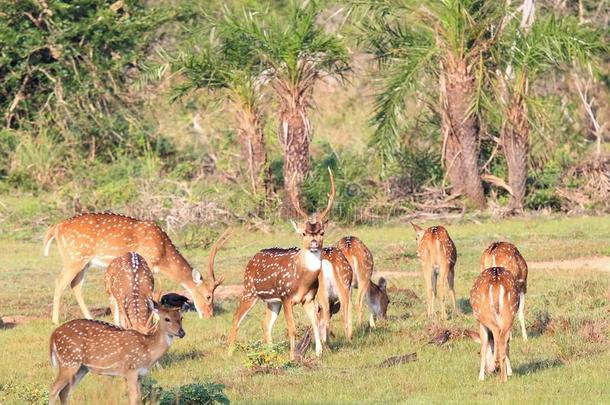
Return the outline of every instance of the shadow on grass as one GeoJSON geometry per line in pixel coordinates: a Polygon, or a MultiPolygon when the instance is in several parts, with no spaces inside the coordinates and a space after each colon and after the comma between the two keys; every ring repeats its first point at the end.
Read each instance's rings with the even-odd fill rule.
{"type": "Polygon", "coordinates": [[[185,352],[168,352],[159,362],[162,367],[170,366],[181,362],[196,359],[201,359],[205,356],[204,352],[198,349],[192,349],[185,352]]]}
{"type": "Polygon", "coordinates": [[[513,372],[518,375],[525,375],[535,373],[542,370],[558,367],[563,365],[562,361],[556,358],[554,359],[540,359],[536,360],[526,363],[521,364],[517,367],[513,369],[513,372]]]}
{"type": "Polygon", "coordinates": [[[457,301],[457,305],[459,309],[462,314],[472,314],[472,308],[469,299],[465,298],[461,298],[457,301]]]}

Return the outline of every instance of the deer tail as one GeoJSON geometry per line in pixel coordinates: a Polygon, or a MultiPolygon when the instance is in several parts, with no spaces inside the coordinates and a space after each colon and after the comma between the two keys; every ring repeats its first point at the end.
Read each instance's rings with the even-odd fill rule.
{"type": "Polygon", "coordinates": [[[53,240],[56,236],[56,233],[57,225],[54,225],[50,228],[49,228],[45,235],[43,242],[44,250],[44,256],[49,256],[49,252],[51,244],[53,240]]]}

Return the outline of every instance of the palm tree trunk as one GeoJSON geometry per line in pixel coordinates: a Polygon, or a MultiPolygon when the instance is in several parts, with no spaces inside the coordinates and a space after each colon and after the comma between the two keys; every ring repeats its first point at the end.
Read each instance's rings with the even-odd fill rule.
{"type": "Polygon", "coordinates": [[[526,188],[527,174],[527,168],[530,142],[529,141],[529,134],[530,130],[523,98],[519,96],[515,96],[512,101],[507,113],[507,121],[502,129],[501,140],[503,151],[507,162],[508,170],[508,183],[512,190],[509,206],[513,211],[518,213],[523,211],[523,205],[526,188]]]}
{"type": "MultiPolygon", "coordinates": [[[[280,112],[280,122],[278,133],[284,156],[283,172],[285,188],[288,193],[294,193],[299,200],[301,195],[300,187],[304,179],[310,168],[310,160],[309,145],[311,141],[311,127],[304,108],[298,107],[294,108],[282,108],[280,112]]],[[[284,201],[284,209],[287,215],[294,215],[294,209],[288,194],[284,201]]]]}
{"type": "Polygon", "coordinates": [[[243,110],[238,113],[238,137],[241,147],[243,156],[247,165],[248,174],[252,189],[255,194],[263,193],[265,201],[268,199],[270,191],[270,175],[267,160],[267,155],[262,122],[260,113],[257,111],[251,111],[243,110]]]}
{"type": "Polygon", "coordinates": [[[478,138],[479,128],[477,116],[471,113],[470,109],[475,97],[475,77],[469,73],[465,60],[454,60],[450,58],[441,76],[441,93],[442,129],[445,137],[444,146],[444,162],[448,176],[453,186],[452,194],[465,194],[473,204],[482,209],[486,207],[486,200],[479,172],[478,161],[478,138]]]}

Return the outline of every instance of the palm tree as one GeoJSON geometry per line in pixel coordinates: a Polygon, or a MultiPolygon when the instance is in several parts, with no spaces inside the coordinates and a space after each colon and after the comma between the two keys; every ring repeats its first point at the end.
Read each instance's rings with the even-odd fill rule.
{"type": "MultiPolygon", "coordinates": [[[[278,140],[284,156],[283,172],[285,188],[290,193],[300,196],[300,186],[310,167],[310,157],[309,148],[313,134],[308,114],[312,106],[312,95],[315,84],[322,78],[329,76],[342,78],[349,69],[347,48],[337,36],[326,32],[318,23],[321,8],[318,2],[311,1],[302,6],[292,2],[285,14],[278,14],[276,10],[247,11],[240,15],[233,13],[227,13],[225,23],[232,28],[239,40],[239,47],[243,49],[248,48],[248,53],[253,55],[265,65],[265,76],[278,102],[278,140]]],[[[290,201],[286,199],[286,207],[292,211],[290,201]]]]}
{"type": "MultiPolygon", "coordinates": [[[[574,62],[586,63],[604,48],[600,32],[584,24],[579,23],[576,17],[565,16],[559,19],[551,15],[543,15],[534,22],[533,8],[529,8],[531,12],[519,21],[511,18],[503,24],[501,39],[494,48],[494,57],[490,59],[495,67],[493,78],[502,120],[500,132],[500,141],[508,168],[508,183],[511,189],[510,208],[515,212],[522,212],[526,187],[532,120],[532,115],[528,106],[533,97],[533,89],[540,86],[545,78],[549,77],[551,72],[571,67],[574,62]]],[[[507,15],[514,15],[514,11],[507,15]]]]}
{"type": "Polygon", "coordinates": [[[480,63],[496,39],[492,28],[502,14],[502,2],[491,2],[480,0],[433,0],[423,3],[416,0],[390,1],[357,2],[357,9],[365,12],[361,28],[366,47],[377,59],[383,76],[382,89],[378,95],[373,122],[376,128],[371,142],[384,162],[392,161],[399,142],[400,122],[405,116],[405,102],[407,97],[418,94],[433,111],[441,117],[441,132],[443,136],[442,155],[446,172],[452,184],[452,194],[465,194],[479,209],[487,206],[479,171],[479,123],[478,116],[481,81],[480,63]]]}
{"type": "Polygon", "coordinates": [[[263,195],[266,200],[269,193],[269,173],[264,133],[264,115],[261,109],[261,63],[244,49],[240,48],[236,43],[233,32],[221,20],[215,22],[215,27],[204,35],[198,35],[171,60],[172,69],[183,76],[185,80],[175,87],[174,99],[194,89],[208,89],[229,100],[234,108],[238,138],[247,167],[250,184],[254,193],[263,195]]]}

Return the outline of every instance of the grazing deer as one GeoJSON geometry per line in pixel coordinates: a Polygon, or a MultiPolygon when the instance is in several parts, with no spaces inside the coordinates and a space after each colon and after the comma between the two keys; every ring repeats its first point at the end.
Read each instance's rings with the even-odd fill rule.
{"type": "Polygon", "coordinates": [[[493,242],[484,252],[481,259],[481,271],[491,267],[502,267],[506,269],[512,274],[515,279],[516,287],[519,293],[519,304],[518,317],[521,328],[522,338],[527,341],[527,334],[525,326],[524,308],[525,304],[525,295],[527,291],[527,285],[528,267],[526,262],[515,245],[507,242],[493,242]]]}
{"type": "Polygon", "coordinates": [[[148,373],[151,367],[166,353],[175,337],[183,338],[185,333],[182,327],[182,316],[179,308],[162,307],[155,303],[153,309],[160,319],[149,335],[137,331],[124,329],[105,322],[81,319],[70,321],[56,328],[50,338],[50,354],[52,366],[59,369],[58,376],[50,387],[49,404],[54,405],[59,397],[62,404],[67,403],[70,392],[89,371],[97,374],[123,377],[127,381],[130,404],[139,404],[141,400],[139,377],[148,373]]]}
{"type": "Polygon", "coordinates": [[[331,190],[327,207],[321,214],[308,217],[300,207],[297,197],[292,192],[290,196],[295,209],[305,218],[301,228],[293,222],[294,229],[303,237],[302,249],[296,248],[283,249],[275,248],[261,250],[248,262],[244,275],[244,290],[241,297],[239,307],[235,313],[228,341],[229,355],[232,354],[239,326],[247,314],[259,299],[263,300],[267,307],[263,327],[264,341],[270,344],[272,328],[283,305],[290,341],[290,358],[295,359],[296,330],[293,315],[293,305],[302,304],[314,330],[316,356],[320,356],[322,351],[316,307],[314,299],[319,288],[319,276],[322,266],[322,251],[324,234],[327,223],[327,217],[331,210],[335,196],[335,186],[332,174],[329,168],[331,190]]]}
{"type": "Polygon", "coordinates": [[[425,230],[416,224],[411,223],[416,232],[417,250],[417,254],[420,260],[423,274],[427,289],[427,314],[430,319],[434,316],[434,301],[436,294],[438,277],[440,276],[440,281],[438,286],[439,290],[441,305],[441,312],[443,319],[447,318],[445,306],[445,282],[448,284],[450,296],[453,308],[454,314],[458,314],[456,303],[454,284],[454,269],[457,257],[457,251],[453,242],[445,228],[441,226],[433,226],[425,230]]]}
{"type": "Polygon", "coordinates": [[[375,327],[375,317],[385,319],[389,301],[386,290],[385,279],[381,278],[379,285],[374,284],[371,280],[374,264],[373,257],[369,249],[359,238],[352,236],[348,236],[343,238],[338,242],[337,246],[348,260],[356,276],[353,280],[352,286],[358,289],[355,306],[358,314],[358,325],[361,325],[363,320],[363,311],[364,301],[366,300],[370,310],[369,323],[370,327],[375,327]]]}
{"type": "Polygon", "coordinates": [[[116,257],[131,251],[137,252],[143,257],[154,272],[161,272],[174,281],[179,283],[192,295],[195,307],[200,317],[204,315],[209,318],[213,315],[214,291],[223,281],[222,277],[217,280],[212,267],[209,268],[209,278],[204,281],[199,272],[191,267],[171,241],[167,234],[154,223],[111,213],[91,213],[79,215],[55,225],[48,230],[44,239],[45,256],[48,256],[52,240],[57,239],[58,248],[63,261],[63,268],[56,280],[53,305],[53,323],[59,323],[59,310],[61,295],[69,283],[75,297],[85,318],[92,319],[82,295],[82,288],[86,271],[92,266],[105,268],[116,257]]]}
{"type": "Polygon", "coordinates": [[[144,334],[150,330],[150,323],[152,319],[152,311],[147,302],[153,298],[154,286],[154,279],[152,273],[143,257],[134,252],[129,252],[112,260],[105,274],[105,280],[106,290],[110,298],[111,306],[115,324],[127,329],[133,329],[144,334]]]}
{"type": "Polygon", "coordinates": [[[514,277],[509,271],[501,267],[490,267],[483,271],[479,276],[470,292],[470,302],[475,316],[479,324],[479,337],[481,344],[481,358],[479,380],[484,380],[485,372],[493,372],[496,368],[500,369],[501,382],[506,382],[508,376],[512,375],[509,357],[509,345],[514,318],[517,311],[519,299],[514,277]]]}
{"type": "Polygon", "coordinates": [[[318,303],[320,303],[321,317],[320,324],[321,338],[324,343],[327,339],[328,331],[330,327],[330,319],[333,313],[336,313],[340,309],[342,313],[342,318],[346,339],[351,342],[352,336],[351,289],[353,274],[353,270],[348,261],[338,248],[330,247],[325,247],[322,252],[322,270],[319,276],[318,303]]]}

